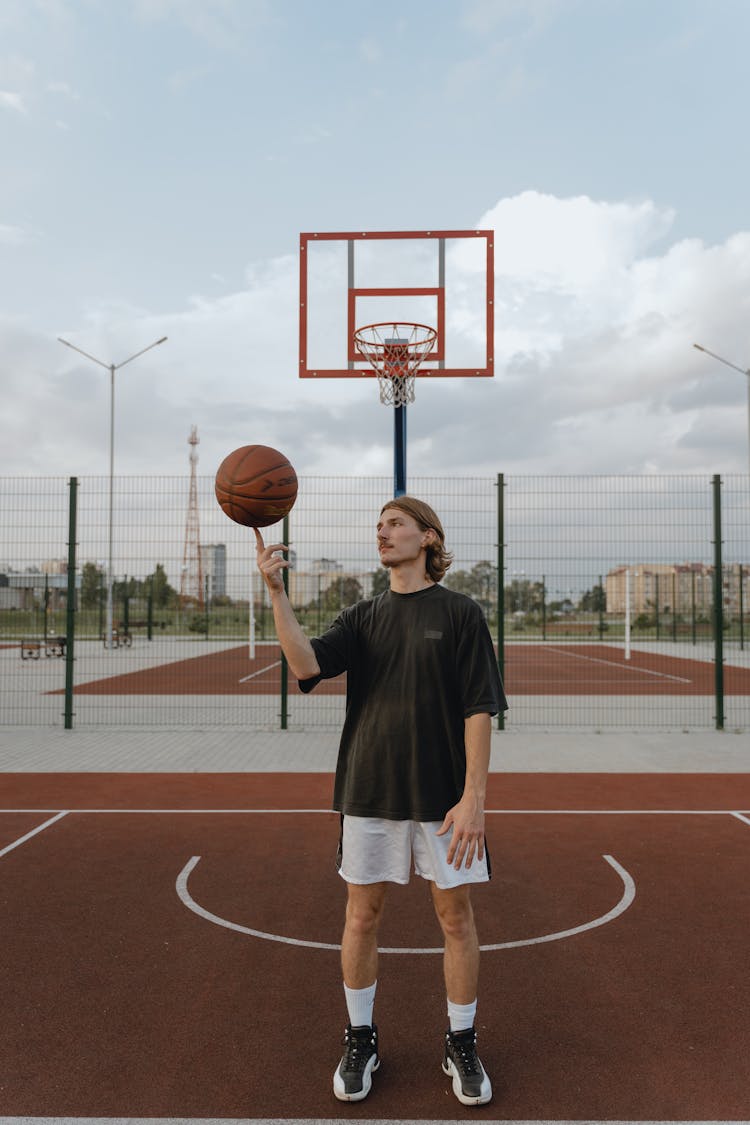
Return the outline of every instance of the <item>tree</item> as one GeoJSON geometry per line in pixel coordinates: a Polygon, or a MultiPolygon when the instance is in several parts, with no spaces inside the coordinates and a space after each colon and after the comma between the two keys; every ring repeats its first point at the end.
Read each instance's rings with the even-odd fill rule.
{"type": "Polygon", "coordinates": [[[153,573],[150,577],[153,602],[154,607],[163,608],[174,604],[178,597],[177,592],[170,586],[162,563],[157,563],[153,573]]]}
{"type": "Polygon", "coordinates": [[[81,579],[80,604],[82,608],[95,608],[100,602],[103,580],[103,573],[100,567],[90,561],[82,566],[81,579]]]}
{"type": "Polygon", "coordinates": [[[362,586],[358,579],[352,577],[348,577],[343,579],[341,586],[341,605],[346,606],[353,605],[362,599],[363,593],[362,586]]]}
{"type": "Polygon", "coordinates": [[[604,612],[606,607],[606,599],[604,590],[601,584],[596,584],[582,595],[578,607],[580,611],[597,612],[604,612]]]}
{"type": "Polygon", "coordinates": [[[388,568],[382,567],[372,573],[372,596],[376,596],[384,592],[390,588],[390,572],[388,568]]]}
{"type": "Polygon", "coordinates": [[[362,599],[362,587],[358,579],[342,575],[332,582],[322,594],[321,602],[322,608],[328,611],[337,611],[346,606],[353,604],[362,599]]]}
{"type": "Polygon", "coordinates": [[[461,570],[448,572],[445,583],[448,588],[458,591],[481,601],[489,602],[496,585],[496,567],[487,560],[481,560],[472,567],[470,571],[461,570]]]}
{"type": "Polygon", "coordinates": [[[527,579],[513,579],[511,583],[505,587],[505,610],[509,613],[521,612],[525,613],[540,612],[542,608],[542,602],[545,594],[543,582],[532,582],[527,579]]]}

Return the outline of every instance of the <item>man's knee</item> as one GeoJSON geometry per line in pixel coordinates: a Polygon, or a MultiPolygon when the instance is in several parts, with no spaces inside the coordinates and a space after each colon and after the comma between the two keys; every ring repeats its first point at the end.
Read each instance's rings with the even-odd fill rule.
{"type": "Polygon", "coordinates": [[[460,941],[472,938],[475,933],[473,912],[468,887],[460,887],[444,890],[433,886],[433,901],[437,917],[445,937],[460,941]]]}
{"type": "Polygon", "coordinates": [[[383,884],[356,885],[349,883],[346,911],[346,925],[350,932],[362,935],[373,933],[377,930],[383,910],[385,895],[385,888],[383,884]]]}

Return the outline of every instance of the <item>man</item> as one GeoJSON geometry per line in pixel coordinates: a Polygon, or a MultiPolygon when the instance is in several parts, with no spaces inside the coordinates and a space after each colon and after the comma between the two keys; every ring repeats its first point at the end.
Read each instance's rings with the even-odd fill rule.
{"type": "Polygon", "coordinates": [[[484,803],[490,752],[491,716],[507,707],[490,636],[481,610],[472,599],[439,585],[451,562],[440,520],[427,503],[405,495],[384,504],[376,529],[380,563],[390,571],[390,590],[345,609],[322,637],[308,640],[294,616],[283,586],[284,544],[266,545],[257,529],[258,565],[271,596],[277,633],[290,667],[305,693],[322,680],[347,672],[347,705],[337,764],[333,807],[343,814],[338,870],[346,881],[348,894],[341,958],[349,1021],[344,1038],[345,1051],[333,1078],[334,1095],[342,1101],[358,1101],[367,1096],[379,1063],[377,1028],[373,1021],[378,959],[377,937],[388,882],[408,883],[412,859],[417,873],[430,881],[433,903],[444,937],[444,967],[449,1025],[444,1041],[443,1070],[452,1077],[453,1092],[464,1105],[484,1104],[491,1099],[491,1083],[477,1055],[475,1022],[480,951],[470,901],[470,885],[490,878],[484,835],[484,803]]]}

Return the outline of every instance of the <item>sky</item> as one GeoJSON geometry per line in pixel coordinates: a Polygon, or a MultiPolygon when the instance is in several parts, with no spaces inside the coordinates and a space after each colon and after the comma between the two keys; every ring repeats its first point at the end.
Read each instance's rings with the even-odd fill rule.
{"type": "Polygon", "coordinates": [[[421,380],[408,415],[408,473],[417,475],[747,473],[750,252],[747,44],[750,40],[750,4],[742,0],[377,0],[0,0],[0,384],[3,404],[0,476],[105,475],[109,465],[109,374],[57,342],[61,336],[106,364],[119,363],[165,335],[168,340],[116,372],[115,473],[187,475],[190,429],[199,429],[198,472],[209,476],[236,446],[260,442],[283,450],[301,475],[390,474],[392,465],[392,412],[379,404],[374,380],[298,380],[298,235],[300,231],[486,229],[495,230],[495,379],[421,380]],[[695,341],[740,367],[738,372],[692,347],[695,341]]]}

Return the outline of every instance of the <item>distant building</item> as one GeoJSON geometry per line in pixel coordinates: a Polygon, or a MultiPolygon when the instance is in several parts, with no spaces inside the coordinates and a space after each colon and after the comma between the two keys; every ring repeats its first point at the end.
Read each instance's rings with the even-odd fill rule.
{"type": "MultiPolygon", "coordinates": [[[[50,609],[55,610],[64,605],[66,600],[68,581],[67,573],[54,571],[50,572],[34,567],[20,573],[11,569],[0,576],[0,608],[29,610],[43,606],[46,598],[50,609]]],[[[81,573],[75,575],[75,588],[79,592],[81,584],[81,573]]]]}
{"type": "Polygon", "coordinates": [[[316,560],[311,571],[305,572],[292,569],[288,570],[289,580],[289,599],[294,607],[300,608],[314,603],[326,593],[334,583],[340,581],[343,576],[343,569],[340,564],[333,563],[329,560],[316,560]],[[329,569],[317,569],[319,562],[328,564],[329,569]]]}
{"type": "Polygon", "coordinates": [[[295,609],[314,605],[320,601],[327,592],[338,585],[344,599],[350,579],[357,582],[364,598],[371,596],[372,586],[372,572],[363,573],[359,571],[345,571],[342,565],[331,559],[314,560],[309,571],[289,570],[289,598],[295,609]]]}
{"type": "Polygon", "coordinates": [[[202,574],[205,586],[209,599],[226,596],[226,544],[214,544],[212,545],[201,545],[200,549],[202,574]]]}
{"type": "Polygon", "coordinates": [[[55,559],[42,562],[40,569],[42,574],[55,575],[66,575],[68,568],[67,560],[55,559]]]}
{"type": "MultiPolygon", "coordinates": [[[[635,614],[652,612],[658,607],[660,611],[688,615],[694,611],[705,616],[711,612],[714,600],[713,585],[713,567],[703,563],[665,564],[645,563],[634,563],[628,567],[621,566],[610,570],[605,579],[606,612],[612,614],[624,614],[626,606],[626,588],[628,572],[630,577],[630,610],[635,614]]],[[[735,563],[723,565],[723,602],[725,610],[731,613],[738,613],[742,604],[743,615],[750,613],[750,566],[735,563]]]]}

